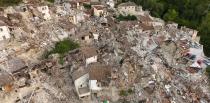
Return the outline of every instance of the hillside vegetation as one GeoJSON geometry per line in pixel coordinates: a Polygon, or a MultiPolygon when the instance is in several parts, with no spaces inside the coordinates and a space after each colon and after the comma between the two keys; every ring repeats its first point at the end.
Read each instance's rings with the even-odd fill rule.
{"type": "Polygon", "coordinates": [[[121,0],[121,2],[125,2],[130,1],[134,2],[138,5],[140,5],[144,8],[150,11],[152,16],[164,19],[166,21],[172,21],[176,22],[180,25],[189,27],[190,28],[199,30],[199,34],[201,37],[201,41],[200,41],[204,46],[204,51],[206,55],[210,57],[210,0],[121,0]]]}
{"type": "Polygon", "coordinates": [[[21,0],[0,0],[0,6],[8,6],[17,5],[19,3],[23,1],[21,0]]]}

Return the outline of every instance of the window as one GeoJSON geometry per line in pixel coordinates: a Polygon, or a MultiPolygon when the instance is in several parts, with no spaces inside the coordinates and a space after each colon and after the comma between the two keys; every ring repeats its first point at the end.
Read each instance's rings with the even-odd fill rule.
{"type": "Polygon", "coordinates": [[[85,40],[85,37],[83,37],[80,39],[85,40]]]}
{"type": "Polygon", "coordinates": [[[4,29],[0,28],[0,32],[4,31],[2,30],[4,29]]]}
{"type": "Polygon", "coordinates": [[[42,10],[46,10],[46,7],[42,7],[42,10]]]}
{"type": "Polygon", "coordinates": [[[23,11],[26,12],[28,10],[25,8],[23,8],[23,11]]]}

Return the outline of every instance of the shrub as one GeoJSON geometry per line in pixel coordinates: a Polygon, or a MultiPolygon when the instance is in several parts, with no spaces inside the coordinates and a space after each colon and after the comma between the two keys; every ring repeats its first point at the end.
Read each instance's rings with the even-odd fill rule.
{"type": "Polygon", "coordinates": [[[69,52],[70,51],[80,47],[79,44],[71,40],[67,39],[64,40],[56,43],[54,48],[50,51],[46,51],[48,52],[44,53],[44,57],[47,58],[48,58],[49,55],[57,53],[60,55],[61,62],[63,58],[65,53],[69,52]]]}
{"type": "Polygon", "coordinates": [[[19,4],[19,3],[23,1],[21,0],[0,0],[0,6],[11,6],[19,4]]]}
{"type": "Polygon", "coordinates": [[[83,5],[85,9],[91,9],[91,5],[90,4],[86,4],[84,3],[83,5]]]}
{"type": "Polygon", "coordinates": [[[117,20],[122,21],[133,21],[137,20],[137,17],[133,15],[131,15],[123,16],[121,13],[117,18],[117,20]]]}
{"type": "Polygon", "coordinates": [[[128,95],[127,91],[123,90],[121,90],[119,94],[121,96],[128,96],[128,95]]]}
{"type": "Polygon", "coordinates": [[[132,94],[134,92],[130,87],[130,90],[129,88],[127,92],[130,94],[132,94]]]}
{"type": "Polygon", "coordinates": [[[56,1],[54,0],[47,0],[48,2],[53,3],[56,1]]]}

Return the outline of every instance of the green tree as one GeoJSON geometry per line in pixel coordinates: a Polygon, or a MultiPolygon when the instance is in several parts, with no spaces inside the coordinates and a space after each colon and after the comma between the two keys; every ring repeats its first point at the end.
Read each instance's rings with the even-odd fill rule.
{"type": "Polygon", "coordinates": [[[91,9],[91,5],[89,4],[84,3],[83,5],[85,9],[91,9]]]}
{"type": "Polygon", "coordinates": [[[46,59],[49,55],[57,53],[60,54],[61,57],[63,57],[65,53],[69,52],[70,51],[80,47],[81,46],[77,43],[71,40],[67,39],[65,39],[65,40],[57,42],[55,45],[55,46],[52,50],[45,53],[44,56],[46,59]]]}
{"type": "Polygon", "coordinates": [[[165,14],[163,18],[168,21],[173,21],[177,18],[178,14],[178,12],[174,9],[169,9],[167,13],[165,14]]]}
{"type": "Polygon", "coordinates": [[[19,4],[19,3],[23,1],[21,0],[0,0],[0,6],[10,6],[19,4]]]}
{"type": "Polygon", "coordinates": [[[204,53],[208,56],[210,56],[210,11],[203,20],[199,29],[201,37],[201,41],[199,41],[203,44],[204,48],[204,53]]]}

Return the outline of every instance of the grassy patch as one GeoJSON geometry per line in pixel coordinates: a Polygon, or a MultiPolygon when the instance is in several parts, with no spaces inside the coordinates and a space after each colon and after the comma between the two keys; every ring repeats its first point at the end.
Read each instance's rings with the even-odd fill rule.
{"type": "Polygon", "coordinates": [[[56,43],[54,48],[50,51],[48,51],[44,54],[44,58],[48,58],[49,55],[57,53],[61,56],[60,57],[59,63],[62,64],[64,63],[64,60],[63,59],[65,54],[70,51],[80,47],[79,44],[71,40],[67,39],[64,40],[56,43]]]}
{"type": "Polygon", "coordinates": [[[134,91],[130,88],[126,91],[130,94],[134,93],[134,91]]]}
{"type": "Polygon", "coordinates": [[[133,21],[137,20],[137,17],[135,15],[131,15],[123,16],[121,13],[116,19],[119,21],[133,21]]]}

